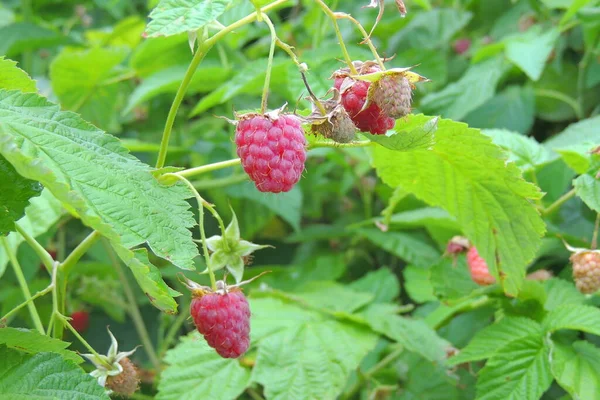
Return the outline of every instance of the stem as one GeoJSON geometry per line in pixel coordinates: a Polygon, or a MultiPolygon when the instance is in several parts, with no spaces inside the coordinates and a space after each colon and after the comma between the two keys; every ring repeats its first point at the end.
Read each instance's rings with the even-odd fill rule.
{"type": "Polygon", "coordinates": [[[583,119],[583,113],[581,108],[579,104],[576,100],[571,97],[560,92],[554,90],[540,89],[536,89],[534,92],[535,95],[538,96],[556,99],[557,100],[562,101],[570,106],[574,111],[578,119],[583,119]]]}
{"type": "MultiPolygon", "coordinates": [[[[164,167],[168,150],[168,146],[171,133],[175,118],[180,105],[191,80],[198,66],[206,54],[212,47],[217,42],[226,35],[232,31],[238,28],[254,21],[257,17],[257,12],[253,13],[231,24],[204,41],[199,47],[190,64],[178,89],[168,114],[162,138],[156,166],[156,168],[160,168],[164,167]]],[[[277,0],[266,6],[261,8],[261,12],[266,12],[290,0],[277,0]]]]}
{"type": "Polygon", "coordinates": [[[175,174],[166,174],[177,178],[184,182],[190,189],[194,195],[198,203],[199,211],[199,227],[205,261],[208,271],[211,283],[211,287],[215,292],[217,289],[215,276],[211,266],[209,253],[208,250],[206,236],[204,225],[204,207],[206,207],[213,211],[220,224],[223,236],[225,235],[225,228],[222,220],[214,208],[211,207],[207,201],[203,199],[191,183],[185,177],[175,174]]]}
{"type": "Polygon", "coordinates": [[[366,31],[360,22],[348,14],[341,14],[340,18],[349,20],[355,24],[358,28],[364,38],[362,43],[366,43],[376,60],[382,71],[385,71],[385,67],[383,61],[379,55],[376,48],[373,44],[369,34],[366,31]]]}
{"type": "Polygon", "coordinates": [[[353,75],[359,74],[353,64],[344,42],[343,37],[339,28],[336,16],[332,10],[321,0],[316,0],[316,2],[330,19],[333,23],[336,34],[338,41],[346,62],[350,70],[353,75]]]}
{"type": "Polygon", "coordinates": [[[56,318],[62,321],[62,322],[73,334],[88,350],[92,354],[99,360],[108,368],[112,368],[112,366],[105,361],[100,356],[93,348],[72,326],[68,320],[68,318],[56,311],[56,318]]]}
{"type": "Polygon", "coordinates": [[[60,265],[60,269],[64,274],[66,278],[70,271],[95,242],[101,237],[100,233],[98,231],[94,231],[88,235],[69,255],[60,265]]]}
{"type": "Polygon", "coordinates": [[[21,235],[34,251],[38,256],[50,274],[53,268],[54,260],[52,257],[40,243],[20,226],[18,223],[15,223],[15,228],[17,232],[21,235]]]}
{"type": "Polygon", "coordinates": [[[264,400],[264,398],[254,389],[250,387],[249,386],[246,390],[246,391],[250,397],[254,400],[264,400]]]}
{"type": "Polygon", "coordinates": [[[135,295],[122,267],[113,250],[105,239],[102,243],[108,254],[112,264],[118,275],[127,299],[127,310],[132,318],[135,327],[139,337],[144,347],[145,352],[156,370],[160,372],[161,366],[160,361],[155,350],[137,304],[135,295]]]}
{"type": "Polygon", "coordinates": [[[592,49],[596,48],[596,44],[585,50],[583,57],[579,63],[578,68],[577,93],[577,99],[582,115],[585,111],[585,101],[584,97],[585,83],[587,68],[590,59],[593,55],[592,49]]]}
{"type": "Polygon", "coordinates": [[[367,141],[359,141],[348,143],[336,143],[332,141],[328,142],[315,142],[309,145],[309,149],[324,147],[344,148],[367,147],[373,144],[375,142],[367,141]]]}
{"type": "Polygon", "coordinates": [[[39,297],[43,296],[49,292],[54,288],[53,284],[50,284],[48,287],[38,292],[30,298],[17,306],[10,311],[1,318],[0,317],[0,321],[7,321],[9,317],[10,317],[15,313],[21,309],[23,307],[27,305],[39,297]]]}
{"type": "MultiPolygon", "coordinates": [[[[23,22],[30,22],[32,13],[31,0],[21,0],[21,11],[23,15],[23,22]]],[[[32,65],[32,51],[28,50],[23,53],[23,59],[22,57],[23,65],[23,69],[31,76],[33,76],[32,65]]]]}
{"type": "Polygon", "coordinates": [[[180,312],[180,313],[175,320],[171,326],[165,337],[161,346],[161,352],[161,358],[169,348],[174,340],[176,335],[183,324],[188,317],[188,313],[184,312],[180,312]]]}
{"type": "Polygon", "coordinates": [[[571,190],[562,196],[553,203],[542,212],[543,215],[547,215],[550,214],[571,198],[575,196],[575,189],[571,189],[571,190]]]}
{"type": "Polygon", "coordinates": [[[591,249],[594,250],[597,248],[597,243],[598,233],[600,221],[600,213],[597,213],[592,240],[591,245],[591,249]]]}
{"type": "Polygon", "coordinates": [[[241,161],[239,158],[229,160],[215,163],[214,163],[192,168],[173,173],[177,176],[186,178],[221,169],[233,166],[240,165],[241,161]]]}
{"type": "Polygon", "coordinates": [[[313,92],[309,85],[304,71],[300,69],[300,73],[305,86],[308,92],[310,97],[312,98],[313,102],[317,107],[323,116],[327,116],[327,111],[321,102],[313,92]]]}
{"type": "Polygon", "coordinates": [[[211,189],[219,188],[243,182],[247,180],[247,174],[235,174],[222,178],[203,180],[193,181],[192,183],[194,187],[198,190],[211,189]]]}
{"type": "Polygon", "coordinates": [[[261,114],[263,114],[267,111],[268,98],[272,68],[275,47],[277,40],[277,35],[275,29],[272,22],[266,14],[262,16],[264,21],[269,28],[271,36],[271,40],[266,73],[263,89],[261,104],[261,114]]]}
{"type": "Polygon", "coordinates": [[[30,301],[32,297],[20,265],[15,254],[10,247],[6,238],[2,236],[1,240],[5,251],[13,267],[14,272],[23,293],[30,314],[36,329],[43,335],[45,334],[44,328],[34,303],[30,301]]]}

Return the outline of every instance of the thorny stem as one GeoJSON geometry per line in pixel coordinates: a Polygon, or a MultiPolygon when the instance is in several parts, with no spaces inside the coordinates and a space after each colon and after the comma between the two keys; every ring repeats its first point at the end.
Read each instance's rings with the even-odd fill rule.
{"type": "Polygon", "coordinates": [[[575,196],[575,189],[571,189],[571,190],[562,196],[553,203],[542,212],[543,215],[547,215],[551,213],[561,206],[563,204],[570,199],[575,196]]]}
{"type": "Polygon", "coordinates": [[[338,13],[338,18],[343,19],[347,19],[354,23],[358,28],[364,38],[362,43],[366,43],[376,60],[382,71],[385,71],[385,67],[382,59],[378,53],[377,50],[371,40],[370,36],[366,31],[360,22],[348,14],[338,13]]]}
{"type": "Polygon", "coordinates": [[[106,240],[103,240],[102,243],[105,249],[108,254],[112,264],[118,275],[124,290],[127,301],[127,310],[133,320],[136,330],[150,361],[156,370],[160,371],[161,366],[160,361],[155,350],[137,304],[134,292],[129,283],[121,265],[113,250],[106,240]]]}
{"type": "Polygon", "coordinates": [[[32,297],[20,265],[15,254],[10,247],[6,238],[2,237],[1,239],[3,247],[9,259],[24,296],[31,317],[36,328],[42,335],[45,334],[44,328],[35,305],[32,301],[32,297]]]}
{"type": "MultiPolygon", "coordinates": [[[[255,12],[231,24],[204,41],[197,50],[190,64],[178,89],[168,114],[164,129],[157,161],[156,168],[160,168],[164,167],[168,150],[169,141],[177,112],[193,76],[198,66],[212,46],[229,33],[240,27],[250,23],[257,19],[258,14],[255,12]]],[[[261,12],[266,12],[276,7],[289,1],[290,0],[277,0],[272,3],[262,8],[261,12]]]]}
{"type": "Polygon", "coordinates": [[[34,251],[38,256],[46,268],[50,275],[52,270],[54,261],[52,257],[40,243],[20,226],[18,223],[15,223],[15,228],[17,232],[21,235],[34,251]]]}
{"type": "Polygon", "coordinates": [[[266,23],[269,28],[271,36],[271,40],[266,73],[263,89],[261,104],[261,114],[264,114],[266,112],[268,104],[268,98],[273,61],[275,47],[277,40],[277,35],[273,24],[269,17],[265,14],[263,15],[261,14],[265,23],[266,23]]]}
{"type": "MultiPolygon", "coordinates": [[[[184,177],[173,173],[169,173],[164,176],[172,176],[184,182],[190,189],[194,195],[198,203],[199,211],[199,227],[205,261],[208,271],[212,290],[217,291],[215,276],[210,261],[210,257],[208,252],[207,241],[204,225],[204,208],[210,204],[207,201],[203,199],[191,183],[184,177]]],[[[223,224],[221,227],[223,236],[225,232],[223,224]]],[[[219,215],[219,221],[222,225],[222,221],[219,215]]],[[[217,212],[212,208],[215,213],[217,212]]]]}
{"type": "Polygon", "coordinates": [[[350,70],[353,75],[357,75],[358,73],[352,62],[352,60],[345,45],[337,20],[335,13],[321,0],[316,0],[316,2],[330,19],[333,23],[336,34],[338,41],[346,62],[350,70]]]}

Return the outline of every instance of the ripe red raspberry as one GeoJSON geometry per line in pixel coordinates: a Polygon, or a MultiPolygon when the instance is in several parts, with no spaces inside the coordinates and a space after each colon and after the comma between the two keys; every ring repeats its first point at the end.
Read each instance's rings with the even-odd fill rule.
{"type": "MultiPolygon", "coordinates": [[[[384,134],[395,126],[395,120],[383,113],[379,106],[375,103],[370,104],[366,109],[362,110],[367,98],[367,93],[371,83],[363,81],[354,81],[352,85],[347,88],[342,88],[345,79],[350,79],[352,78],[336,77],[334,87],[342,92],[342,104],[357,128],[362,131],[369,132],[373,134],[384,134]]],[[[373,68],[369,73],[378,71],[373,68]]]]}
{"type": "Polygon", "coordinates": [[[250,312],[249,305],[243,292],[238,287],[225,292],[206,292],[192,300],[190,313],[198,330],[204,337],[209,345],[215,349],[219,355],[225,358],[238,358],[247,351],[250,341],[249,335],[250,329],[250,312]]]}
{"type": "Polygon", "coordinates": [[[485,260],[479,256],[477,249],[473,246],[468,249],[467,255],[467,263],[469,267],[471,275],[473,281],[479,285],[483,286],[490,285],[495,283],[495,279],[489,272],[488,266],[485,260]]]}
{"type": "Polygon", "coordinates": [[[581,292],[587,294],[594,293],[600,289],[600,251],[595,250],[584,250],[578,251],[571,255],[570,259],[573,265],[573,277],[575,281],[577,289],[581,292]]]}
{"type": "Polygon", "coordinates": [[[259,191],[276,193],[289,191],[299,180],[304,169],[306,157],[306,141],[300,119],[292,115],[275,115],[247,114],[240,119],[236,129],[235,141],[237,146],[237,153],[241,160],[243,168],[255,184],[259,191]]]}
{"type": "Polygon", "coordinates": [[[82,310],[76,311],[71,314],[71,319],[70,323],[77,332],[82,333],[88,329],[89,325],[89,312],[82,310]]]}
{"type": "Polygon", "coordinates": [[[139,386],[138,371],[129,358],[126,357],[118,361],[122,368],[122,372],[117,375],[107,377],[106,382],[106,388],[112,390],[116,395],[124,397],[131,397],[137,390],[139,386]]]}

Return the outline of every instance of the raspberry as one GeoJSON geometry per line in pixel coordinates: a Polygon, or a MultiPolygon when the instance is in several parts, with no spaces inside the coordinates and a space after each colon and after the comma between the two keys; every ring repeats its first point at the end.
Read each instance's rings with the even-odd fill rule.
{"type": "Polygon", "coordinates": [[[299,180],[303,171],[306,158],[306,141],[300,119],[292,115],[275,115],[247,114],[240,119],[236,129],[235,141],[237,146],[237,153],[240,158],[244,169],[256,186],[259,191],[276,193],[289,191],[299,180]]]}
{"type": "MultiPolygon", "coordinates": [[[[367,93],[371,83],[363,81],[354,81],[352,85],[342,91],[341,89],[345,79],[352,79],[350,78],[337,77],[335,81],[334,87],[342,92],[342,104],[357,128],[362,131],[370,132],[373,134],[385,134],[388,130],[393,128],[395,123],[394,119],[384,114],[378,105],[375,103],[370,104],[366,109],[362,110],[367,98],[367,93]]],[[[375,68],[373,70],[367,72],[376,72],[375,68]]]]}
{"type": "Polygon", "coordinates": [[[238,358],[247,351],[250,341],[249,337],[250,327],[250,312],[249,305],[242,291],[237,288],[223,292],[205,292],[192,300],[190,313],[198,330],[204,337],[209,345],[215,349],[218,354],[225,358],[238,358]]]}
{"type": "Polygon", "coordinates": [[[129,358],[126,357],[118,361],[122,368],[122,372],[117,375],[107,377],[106,382],[106,387],[114,392],[113,394],[124,397],[130,397],[138,390],[139,382],[137,370],[129,358]]]}
{"type": "Polygon", "coordinates": [[[445,253],[447,255],[455,255],[466,252],[468,249],[470,244],[467,238],[459,236],[455,236],[448,242],[445,253]]]}
{"type": "Polygon", "coordinates": [[[356,127],[347,112],[341,104],[341,96],[338,90],[333,90],[333,97],[328,100],[319,101],[326,114],[323,116],[323,110],[316,106],[313,109],[313,113],[306,119],[312,123],[311,130],[313,133],[317,133],[338,143],[349,143],[354,139],[356,131],[356,127]]]}
{"type": "Polygon", "coordinates": [[[409,114],[411,110],[412,89],[409,80],[405,77],[399,74],[384,75],[375,84],[372,100],[380,107],[382,112],[389,117],[396,119],[403,117],[409,114]]]}
{"type": "Polygon", "coordinates": [[[495,283],[495,279],[489,272],[488,266],[485,260],[479,256],[477,249],[474,247],[470,247],[467,253],[467,263],[470,269],[471,276],[473,281],[479,285],[483,286],[490,285],[495,283]]]}
{"type": "Polygon", "coordinates": [[[581,292],[587,294],[594,293],[600,289],[600,251],[589,250],[583,249],[572,254],[570,259],[573,265],[573,277],[575,281],[577,289],[581,292]]]}
{"type": "Polygon", "coordinates": [[[89,325],[89,312],[81,310],[80,311],[76,311],[71,314],[71,319],[70,323],[77,332],[82,333],[88,329],[89,325]]]}
{"type": "Polygon", "coordinates": [[[454,42],[453,47],[455,53],[461,55],[468,51],[471,45],[471,40],[467,38],[462,38],[454,42]]]}

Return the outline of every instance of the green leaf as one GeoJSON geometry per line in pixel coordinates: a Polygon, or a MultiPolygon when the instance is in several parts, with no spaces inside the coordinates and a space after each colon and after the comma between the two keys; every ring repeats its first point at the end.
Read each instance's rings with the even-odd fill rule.
{"type": "Polygon", "coordinates": [[[298,231],[300,228],[300,222],[302,214],[302,210],[303,196],[302,192],[298,186],[293,187],[289,192],[276,194],[259,192],[252,182],[244,182],[244,183],[228,187],[226,190],[227,195],[236,198],[243,198],[251,200],[266,207],[282,218],[291,225],[294,230],[298,231]]]}
{"type": "Polygon", "coordinates": [[[421,355],[427,359],[434,362],[442,362],[446,357],[446,350],[450,347],[449,343],[437,335],[435,331],[422,320],[412,319],[399,316],[390,311],[394,309],[388,304],[373,304],[360,314],[376,332],[380,333],[396,341],[402,345],[407,349],[421,355]]]}
{"type": "Polygon", "coordinates": [[[23,352],[34,354],[42,352],[48,352],[60,354],[66,360],[70,360],[78,364],[82,363],[84,360],[74,352],[66,349],[70,343],[43,335],[36,331],[17,328],[5,327],[0,330],[0,345],[5,345],[10,348],[23,352]]]}
{"type": "Polygon", "coordinates": [[[531,28],[524,33],[511,38],[507,40],[505,49],[506,57],[522,70],[531,80],[536,81],[540,78],[549,56],[560,33],[558,29],[553,28],[543,33],[541,31],[541,26],[538,25],[531,28]]]}
{"type": "Polygon", "coordinates": [[[3,39],[0,42],[0,53],[9,57],[13,57],[20,54],[25,51],[43,48],[48,48],[69,42],[71,40],[58,32],[39,25],[28,22],[20,22],[0,27],[0,37],[3,39]]]}
{"type": "Polygon", "coordinates": [[[20,175],[10,163],[0,154],[0,175],[3,179],[0,179],[0,237],[7,235],[10,232],[15,230],[15,221],[19,220],[24,214],[26,208],[29,204],[31,198],[39,195],[42,190],[42,186],[36,181],[27,179],[20,175]]]}
{"type": "Polygon", "coordinates": [[[542,336],[543,332],[542,327],[536,322],[530,319],[522,317],[506,317],[501,320],[483,329],[476,334],[468,345],[455,356],[448,360],[449,365],[454,365],[491,358],[502,348],[508,344],[526,337],[542,336]]]}
{"type": "Polygon", "coordinates": [[[404,285],[406,291],[412,300],[418,303],[424,303],[437,300],[430,279],[430,270],[425,268],[417,267],[413,265],[408,265],[403,269],[404,285]]]}
{"type": "Polygon", "coordinates": [[[11,90],[15,89],[24,92],[36,92],[36,83],[28,76],[26,72],[17,67],[17,63],[9,59],[5,59],[3,55],[0,59],[0,89],[4,89],[11,90]]]}
{"type": "MultiPolygon", "coordinates": [[[[25,210],[25,216],[18,221],[21,228],[32,236],[36,237],[44,233],[53,225],[58,221],[63,211],[60,202],[45,188],[40,196],[32,198],[29,205],[25,210]]],[[[6,238],[9,247],[13,252],[17,252],[19,245],[25,240],[19,233],[10,233],[6,238]]],[[[3,246],[0,246],[0,278],[3,274],[9,260],[3,246]]]]}
{"type": "Polygon", "coordinates": [[[556,159],[549,150],[534,139],[520,134],[516,132],[512,132],[507,130],[501,130],[493,129],[491,130],[482,130],[482,133],[491,138],[493,142],[507,151],[509,160],[514,162],[524,171],[529,171],[534,170],[549,163],[552,159],[556,159]]]}
{"type": "Polygon", "coordinates": [[[74,113],[60,111],[59,107],[36,95],[0,90],[0,151],[15,167],[20,174],[28,178],[38,180],[87,225],[97,230],[105,237],[128,248],[147,243],[155,254],[184,269],[194,269],[193,258],[199,254],[189,229],[196,224],[186,201],[192,195],[182,183],[168,187],[160,184],[152,175],[152,169],[129,154],[120,144],[118,140],[87,123],[74,113]]]}
{"type": "Polygon", "coordinates": [[[468,267],[466,263],[465,257],[462,256],[457,258],[455,262],[447,258],[443,259],[431,268],[431,284],[436,295],[441,298],[456,299],[466,296],[479,287],[471,278],[468,267]]]}
{"type": "Polygon", "coordinates": [[[585,301],[585,296],[577,290],[573,284],[564,280],[556,278],[545,281],[544,284],[547,295],[547,299],[544,305],[544,309],[550,311],[555,309],[563,305],[569,305],[567,304],[576,305],[583,304],[585,301]]]}
{"type": "Polygon", "coordinates": [[[457,387],[459,383],[457,375],[449,372],[444,365],[434,363],[414,353],[404,353],[399,362],[396,363],[396,368],[400,371],[402,371],[402,375],[406,374],[406,379],[402,379],[402,388],[398,397],[392,397],[392,399],[403,400],[456,400],[472,398],[465,392],[467,388],[462,385],[457,387]]]}
{"type": "Polygon", "coordinates": [[[253,372],[252,379],[264,386],[266,399],[275,400],[293,399],[297,400],[322,399],[332,399],[337,397],[343,389],[351,371],[355,370],[363,358],[375,345],[377,336],[366,329],[335,321],[316,322],[294,326],[270,336],[268,340],[261,343],[253,372]]]}
{"type": "Polygon", "coordinates": [[[554,332],[563,329],[577,330],[586,332],[600,336],[600,309],[592,306],[582,305],[576,305],[570,304],[556,308],[547,314],[543,322],[544,329],[549,332],[554,332]]]}
{"type": "Polygon", "coordinates": [[[538,400],[551,385],[553,378],[551,373],[549,357],[549,350],[544,343],[543,336],[531,335],[520,338],[499,349],[498,353],[486,363],[486,365],[480,372],[477,384],[477,400],[538,400]]]}
{"type": "Polygon", "coordinates": [[[293,296],[302,299],[312,306],[330,310],[335,312],[337,311],[350,313],[372,302],[374,298],[374,294],[357,291],[349,287],[330,281],[321,281],[319,282],[310,282],[300,287],[293,292],[293,296]]]}
{"type": "Polygon", "coordinates": [[[196,331],[186,336],[182,337],[181,342],[174,348],[168,351],[164,359],[169,366],[162,372],[158,390],[157,400],[190,400],[202,398],[218,400],[226,400],[238,398],[250,383],[250,371],[241,366],[238,360],[232,359],[224,359],[216,353],[196,331]]]}
{"type": "Polygon", "coordinates": [[[408,151],[418,149],[428,149],[434,144],[434,134],[437,127],[438,117],[429,117],[422,115],[412,115],[412,114],[403,119],[396,121],[395,133],[389,135],[375,135],[368,133],[363,133],[368,139],[388,149],[399,151],[408,151]]]}
{"type": "Polygon", "coordinates": [[[418,209],[400,212],[392,215],[390,219],[390,224],[393,225],[403,227],[429,227],[433,226],[450,229],[458,229],[458,226],[454,217],[450,215],[447,211],[440,208],[428,207],[418,209]]]}
{"type": "Polygon", "coordinates": [[[438,250],[425,242],[407,233],[401,232],[383,232],[378,229],[372,228],[357,229],[357,233],[377,246],[393,254],[409,263],[426,267],[436,262],[440,255],[438,250]]]}
{"type": "Polygon", "coordinates": [[[421,150],[405,153],[392,151],[379,147],[373,148],[373,163],[382,181],[392,187],[400,186],[433,206],[440,206],[456,217],[464,233],[477,248],[479,253],[486,261],[492,273],[497,276],[501,273],[504,289],[507,294],[516,295],[524,280],[526,266],[533,258],[541,242],[540,237],[545,232],[545,226],[531,200],[541,197],[536,187],[522,179],[520,170],[512,163],[506,163],[504,153],[485,136],[461,123],[447,120],[440,120],[436,134],[436,144],[431,151],[421,150]]]}
{"type": "Polygon", "coordinates": [[[597,212],[600,212],[600,182],[593,176],[586,174],[584,174],[575,179],[573,183],[577,196],[581,198],[586,205],[597,212]]]}
{"type": "Polygon", "coordinates": [[[163,280],[160,271],[148,260],[148,254],[146,249],[137,249],[132,251],[113,242],[113,247],[119,256],[123,261],[131,270],[141,289],[153,305],[160,310],[169,314],[175,314],[177,311],[177,303],[172,296],[178,296],[182,294],[170,288],[169,288],[163,280]]]}
{"type": "Polygon", "coordinates": [[[104,388],[99,385],[96,379],[87,374],[73,362],[63,359],[60,354],[42,352],[32,356],[0,345],[0,389],[0,395],[3,399],[70,400],[108,400],[109,398],[105,393],[104,388]]]}
{"type": "Polygon", "coordinates": [[[600,133],[597,128],[600,123],[600,116],[589,118],[570,125],[560,133],[547,140],[543,143],[546,148],[556,151],[560,150],[579,149],[583,146],[589,149],[600,143],[600,133]]]}
{"type": "Polygon", "coordinates": [[[535,98],[533,90],[529,87],[509,86],[502,92],[498,94],[464,117],[464,121],[470,126],[476,128],[492,128],[505,129],[527,134],[533,125],[535,117],[535,98]]]}
{"type": "Polygon", "coordinates": [[[552,355],[552,371],[558,383],[575,399],[593,399],[600,391],[600,349],[588,342],[584,341],[577,341],[570,346],[555,344],[552,355]]]}
{"type": "Polygon", "coordinates": [[[168,36],[190,31],[196,31],[204,27],[215,20],[224,13],[227,7],[231,4],[232,0],[161,0],[159,4],[152,11],[149,16],[151,20],[148,24],[146,32],[149,37],[168,36]]]}
{"type": "Polygon", "coordinates": [[[128,50],[124,48],[97,48],[85,50],[68,48],[63,49],[50,65],[50,76],[52,87],[62,106],[66,109],[80,113],[89,122],[104,129],[113,130],[119,129],[117,119],[119,107],[120,83],[110,79],[115,77],[115,69],[127,56],[128,50]]]}
{"type": "Polygon", "coordinates": [[[370,293],[375,296],[372,302],[391,302],[399,296],[400,292],[400,283],[396,275],[394,275],[390,269],[385,267],[372,271],[371,271],[359,279],[351,283],[349,287],[356,291],[361,292],[370,293]]]}
{"type": "Polygon", "coordinates": [[[493,97],[497,85],[500,79],[507,69],[506,63],[502,57],[496,57],[477,64],[471,65],[461,79],[447,86],[439,92],[426,95],[421,101],[420,108],[425,112],[429,114],[441,114],[444,118],[461,119],[493,97]]]}

